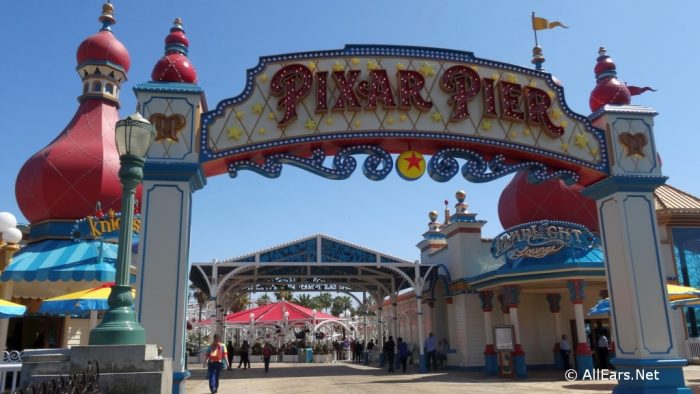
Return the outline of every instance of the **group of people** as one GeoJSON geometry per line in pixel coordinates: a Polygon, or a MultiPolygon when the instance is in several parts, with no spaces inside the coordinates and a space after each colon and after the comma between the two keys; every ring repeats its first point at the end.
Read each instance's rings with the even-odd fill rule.
{"type": "Polygon", "coordinates": [[[431,331],[428,337],[425,341],[424,346],[424,350],[426,358],[426,368],[429,372],[431,368],[432,363],[432,370],[437,371],[438,367],[445,368],[447,360],[447,355],[449,351],[449,342],[446,337],[439,341],[431,331]]]}
{"type": "MultiPolygon", "coordinates": [[[[215,333],[212,344],[208,348],[205,356],[204,365],[207,369],[207,376],[211,393],[217,393],[220,379],[221,373],[224,368],[232,371],[233,359],[234,355],[237,351],[241,357],[238,367],[239,369],[243,365],[243,370],[251,368],[249,355],[250,349],[248,342],[244,340],[240,347],[236,349],[231,341],[228,341],[227,345],[223,345],[220,341],[220,336],[215,333]]],[[[268,372],[272,350],[269,342],[265,342],[262,349],[263,360],[265,368],[265,372],[268,372]]]]}
{"type": "MultiPolygon", "coordinates": [[[[598,333],[596,342],[595,353],[597,355],[598,369],[610,369],[609,358],[609,350],[610,344],[607,336],[607,332],[601,329],[598,333]]],[[[570,359],[571,346],[566,335],[562,335],[562,339],[559,343],[559,350],[562,361],[562,367],[565,371],[571,368],[570,359]]]]}

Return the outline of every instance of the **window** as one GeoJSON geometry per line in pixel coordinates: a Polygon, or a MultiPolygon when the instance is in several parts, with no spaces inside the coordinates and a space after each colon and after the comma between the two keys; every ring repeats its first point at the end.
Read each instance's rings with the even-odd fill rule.
{"type": "MultiPolygon", "coordinates": [[[[685,286],[700,287],[700,227],[673,227],[672,231],[674,255],[678,276],[679,283],[685,286]]],[[[687,331],[690,337],[699,337],[698,321],[700,318],[698,308],[693,308],[689,307],[685,308],[687,331]]]]}
{"type": "Polygon", "coordinates": [[[96,82],[93,83],[93,92],[100,92],[102,91],[102,87],[101,83],[96,81],[96,82]]]}
{"type": "Polygon", "coordinates": [[[106,92],[113,95],[114,93],[113,85],[111,83],[107,83],[105,89],[106,92]]]}

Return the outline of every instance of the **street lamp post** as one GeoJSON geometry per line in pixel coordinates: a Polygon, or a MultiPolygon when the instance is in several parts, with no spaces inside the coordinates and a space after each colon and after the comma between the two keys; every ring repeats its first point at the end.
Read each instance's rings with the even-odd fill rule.
{"type": "Polygon", "coordinates": [[[254,324],[255,314],[251,312],[249,315],[250,321],[250,335],[249,333],[250,346],[252,347],[254,339],[254,331],[253,333],[254,328],[254,324]]]}
{"type": "Polygon", "coordinates": [[[317,311],[318,310],[314,309],[312,311],[313,322],[312,339],[312,345],[316,343],[316,319],[317,311]]]}
{"type": "Polygon", "coordinates": [[[136,187],[143,181],[143,167],[145,163],[145,157],[151,145],[155,131],[154,127],[137,112],[124,119],[117,122],[115,128],[116,145],[120,156],[120,164],[119,177],[122,184],[122,205],[115,284],[108,299],[109,309],[105,314],[101,323],[90,332],[89,345],[111,345],[146,344],[146,334],[144,329],[137,320],[133,307],[134,301],[129,279],[130,273],[133,212],[136,187]]]}

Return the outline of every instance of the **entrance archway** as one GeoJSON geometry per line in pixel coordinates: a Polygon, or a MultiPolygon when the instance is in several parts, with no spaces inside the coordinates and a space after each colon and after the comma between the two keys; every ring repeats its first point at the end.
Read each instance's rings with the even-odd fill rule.
{"type": "MultiPolygon", "coordinates": [[[[187,375],[184,364],[184,342],[191,194],[205,185],[206,177],[226,173],[234,178],[240,170],[251,170],[272,178],[279,176],[285,163],[331,179],[345,179],[358,167],[354,155],[366,155],[362,172],[372,180],[383,180],[395,167],[409,181],[426,173],[439,182],[460,174],[471,182],[485,182],[519,171],[528,171],[533,182],[555,177],[587,186],[586,193],[596,199],[607,263],[608,285],[614,307],[613,319],[618,347],[617,370],[633,373],[639,365],[659,369],[663,387],[684,387],[681,366],[670,333],[671,327],[666,306],[665,278],[661,264],[652,190],[664,182],[653,141],[653,110],[636,106],[605,106],[587,118],[568,109],[562,87],[547,73],[474,57],[472,53],[429,48],[386,46],[348,46],[344,49],[264,57],[247,73],[245,90],[238,96],[222,101],[209,112],[200,87],[191,83],[145,83],[136,87],[138,107],[145,117],[160,119],[158,140],[150,151],[144,174],[138,313],[150,341],[162,343],[165,355],[174,359],[176,387],[187,375]],[[391,154],[402,154],[396,162],[391,154]],[[422,154],[432,155],[427,163],[422,154]]],[[[415,283],[417,296],[421,294],[423,283],[415,283]]],[[[423,319],[419,308],[419,328],[423,319]]]]}

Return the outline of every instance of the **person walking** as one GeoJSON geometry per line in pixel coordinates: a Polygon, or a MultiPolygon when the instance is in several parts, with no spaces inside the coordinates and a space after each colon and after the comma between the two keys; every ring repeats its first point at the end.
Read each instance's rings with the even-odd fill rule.
{"type": "Polygon", "coordinates": [[[269,342],[266,341],[263,347],[262,352],[263,359],[264,363],[265,372],[267,373],[269,369],[270,360],[272,352],[269,342]]]}
{"type": "Polygon", "coordinates": [[[424,349],[426,356],[426,370],[430,372],[430,366],[432,362],[433,367],[433,371],[436,371],[437,367],[436,350],[437,349],[436,338],[432,332],[430,332],[429,337],[425,340],[424,349]]]}
{"type": "Polygon", "coordinates": [[[228,370],[232,370],[232,367],[235,350],[232,341],[228,341],[226,347],[228,359],[228,370]]]}
{"type": "Polygon", "coordinates": [[[407,343],[403,341],[402,337],[398,337],[397,340],[398,342],[397,347],[398,355],[400,359],[403,374],[404,373],[406,372],[407,364],[410,352],[407,343]]]}
{"type": "Polygon", "coordinates": [[[244,340],[240,348],[240,354],[241,358],[239,362],[238,368],[240,368],[242,364],[244,368],[244,370],[250,368],[249,353],[249,345],[247,341],[248,340],[244,340]]]}
{"type": "Polygon", "coordinates": [[[389,364],[388,368],[388,372],[395,372],[394,369],[395,344],[395,343],[392,336],[389,336],[389,339],[385,342],[384,347],[384,351],[386,355],[387,363],[389,364]]]}
{"type": "Polygon", "coordinates": [[[564,370],[570,369],[570,355],[571,347],[566,335],[563,335],[559,344],[559,350],[562,361],[562,365],[564,370]]]}
{"type": "Polygon", "coordinates": [[[604,331],[601,331],[598,337],[597,348],[598,352],[599,364],[599,369],[608,369],[609,367],[608,363],[609,351],[609,342],[604,331]]]}
{"type": "Polygon", "coordinates": [[[213,342],[209,347],[206,354],[204,365],[207,369],[207,375],[211,394],[212,393],[217,393],[218,391],[220,376],[222,370],[226,365],[228,360],[226,347],[220,343],[220,337],[217,333],[213,338],[213,342]]]}

